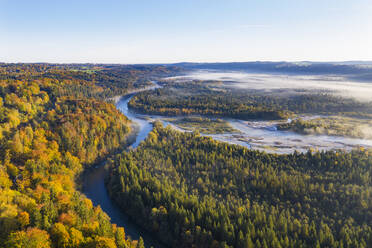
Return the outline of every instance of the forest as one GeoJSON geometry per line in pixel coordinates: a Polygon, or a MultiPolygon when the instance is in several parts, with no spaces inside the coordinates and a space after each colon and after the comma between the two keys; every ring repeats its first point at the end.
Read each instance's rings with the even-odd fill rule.
{"type": "Polygon", "coordinates": [[[158,238],[171,247],[372,247],[372,220],[371,209],[372,205],[371,186],[372,160],[371,151],[360,149],[349,152],[338,151],[297,153],[286,155],[270,154],[216,141],[211,138],[201,136],[197,133],[181,133],[169,127],[165,128],[157,121],[153,130],[145,141],[135,150],[118,154],[111,164],[111,172],[107,184],[113,199],[139,224],[156,234],[158,238]]]}
{"type": "Polygon", "coordinates": [[[289,122],[285,123],[281,123],[277,126],[278,130],[287,130],[303,134],[313,134],[320,135],[324,134],[327,135],[340,136],[365,139],[372,139],[371,127],[372,125],[372,120],[371,116],[361,113],[358,114],[360,115],[356,117],[342,116],[330,116],[314,118],[309,120],[305,120],[301,118],[295,119],[289,122]]]}
{"type": "Polygon", "coordinates": [[[146,65],[118,65],[96,64],[61,64],[0,64],[0,79],[12,79],[16,80],[20,78],[24,78],[38,80],[42,78],[54,79],[63,84],[63,87],[55,87],[59,94],[71,96],[79,98],[83,97],[105,99],[124,94],[131,90],[144,87],[150,85],[150,81],[157,77],[174,75],[185,70],[176,66],[146,65]]]}
{"type": "MultiPolygon", "coordinates": [[[[109,216],[79,191],[83,172],[95,167],[99,161],[108,161],[109,175],[106,179],[107,187],[112,198],[133,221],[147,230],[163,243],[170,247],[372,247],[371,151],[360,148],[349,152],[340,151],[296,153],[285,155],[270,154],[216,141],[197,133],[181,133],[156,122],[148,137],[137,149],[127,151],[133,131],[132,124],[111,102],[109,98],[151,85],[151,81],[185,71],[175,66],[151,65],[44,64],[0,64],[0,247],[75,247],[144,248],[143,239],[133,240],[126,235],[124,228],[111,223],[109,216]]],[[[320,113],[332,111],[348,116],[370,116],[368,105],[326,94],[304,94],[299,98],[231,91],[216,86],[216,82],[193,81],[195,82],[161,83],[164,87],[151,92],[142,92],[133,97],[130,106],[141,111],[169,115],[191,115],[226,116],[247,119],[285,119],[295,114],[310,111],[320,113]]],[[[205,117],[186,117],[181,120],[186,125],[197,126],[204,125],[216,130],[229,129],[222,120],[212,124],[205,117]]],[[[298,122],[299,129],[306,124],[298,122]]],[[[288,125],[281,128],[292,128],[288,125]]]]}
{"type": "Polygon", "coordinates": [[[200,115],[224,117],[228,117],[246,120],[254,119],[273,120],[287,119],[295,114],[336,114],[354,116],[370,116],[372,109],[372,103],[363,103],[350,98],[346,98],[333,95],[328,92],[316,92],[303,90],[290,95],[285,92],[273,92],[269,93],[256,90],[246,90],[229,88],[221,86],[221,82],[211,81],[201,81],[197,80],[184,82],[174,81],[169,80],[161,83],[164,87],[156,90],[155,92],[143,92],[133,97],[129,104],[131,108],[144,113],[173,116],[182,115],[200,115]]]}
{"type": "Polygon", "coordinates": [[[0,64],[0,71],[0,231],[0,247],[28,247],[32,248],[51,247],[144,247],[143,240],[133,241],[126,237],[124,228],[112,224],[109,217],[99,207],[94,207],[91,201],[77,190],[80,186],[77,180],[83,171],[93,166],[98,162],[105,159],[119,148],[126,147],[131,130],[131,122],[116,109],[114,105],[102,100],[117,94],[122,94],[131,89],[149,84],[152,75],[170,72],[164,67],[143,67],[75,65],[27,64],[0,64]]]}

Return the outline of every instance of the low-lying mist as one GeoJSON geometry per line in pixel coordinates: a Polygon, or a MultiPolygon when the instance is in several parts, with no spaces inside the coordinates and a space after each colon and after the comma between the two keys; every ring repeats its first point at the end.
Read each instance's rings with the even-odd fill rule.
{"type": "Polygon", "coordinates": [[[268,74],[247,73],[241,72],[225,72],[221,71],[199,70],[190,73],[184,76],[174,77],[174,79],[185,80],[214,80],[224,82],[224,86],[242,89],[257,90],[270,92],[288,90],[288,92],[295,92],[299,90],[309,91],[310,90],[331,92],[334,94],[345,97],[351,97],[364,102],[368,102],[372,101],[372,83],[351,81],[341,76],[325,75],[306,75],[302,76],[298,75],[268,74]]]}

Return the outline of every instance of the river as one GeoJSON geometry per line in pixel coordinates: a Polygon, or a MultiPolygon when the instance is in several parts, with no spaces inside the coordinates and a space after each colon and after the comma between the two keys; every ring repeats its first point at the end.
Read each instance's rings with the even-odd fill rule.
{"type": "MultiPolygon", "coordinates": [[[[372,145],[372,140],[367,140],[355,139],[322,135],[318,136],[303,135],[286,131],[278,131],[271,128],[273,124],[269,122],[259,121],[246,121],[230,119],[224,119],[235,129],[240,132],[234,133],[205,135],[221,141],[242,145],[250,148],[262,150],[269,152],[282,153],[290,153],[295,150],[300,151],[305,151],[313,146],[321,150],[340,149],[351,149],[360,145],[368,147],[372,145]]],[[[106,175],[104,163],[86,173],[83,180],[83,193],[90,198],[95,206],[100,205],[103,211],[107,213],[110,217],[112,222],[125,228],[125,233],[133,239],[137,239],[141,236],[144,240],[146,247],[165,247],[151,236],[151,234],[141,228],[132,221],[110,198],[105,186],[104,179],[106,175]]],[[[116,107],[136,125],[138,132],[134,143],[130,147],[135,148],[144,140],[152,129],[152,121],[157,120],[161,120],[165,126],[169,124],[177,129],[182,131],[182,129],[169,122],[165,121],[166,117],[138,114],[128,109],[128,103],[135,93],[132,93],[117,100],[116,107]]],[[[155,83],[154,87],[146,88],[149,90],[161,87],[155,83]]]]}
{"type": "MultiPolygon", "coordinates": [[[[139,239],[140,235],[144,239],[145,247],[165,247],[155,240],[150,233],[146,231],[131,221],[128,215],[124,214],[122,210],[111,200],[105,186],[104,179],[107,172],[104,167],[104,162],[102,164],[87,172],[83,179],[83,193],[92,201],[95,206],[100,205],[103,211],[108,214],[111,219],[111,222],[125,228],[125,233],[133,239],[139,239]]],[[[120,99],[116,104],[117,108],[133,122],[138,130],[135,142],[129,147],[135,148],[144,140],[152,129],[152,125],[150,122],[143,119],[137,118],[136,114],[128,110],[128,103],[133,95],[132,93],[120,99]]]]}

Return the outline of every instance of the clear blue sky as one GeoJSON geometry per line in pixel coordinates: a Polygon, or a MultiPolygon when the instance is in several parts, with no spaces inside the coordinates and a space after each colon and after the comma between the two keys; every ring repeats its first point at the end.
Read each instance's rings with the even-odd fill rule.
{"type": "Polygon", "coordinates": [[[372,60],[372,0],[182,0],[79,0],[0,0],[0,62],[72,62],[115,63],[144,63],[192,61],[231,61],[282,60],[293,61],[306,60],[323,61],[372,60]]]}

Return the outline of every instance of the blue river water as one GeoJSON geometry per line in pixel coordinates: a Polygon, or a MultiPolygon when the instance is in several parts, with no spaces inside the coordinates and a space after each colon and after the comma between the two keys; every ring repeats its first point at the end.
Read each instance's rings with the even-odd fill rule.
{"type": "MultiPolygon", "coordinates": [[[[106,212],[111,219],[111,222],[125,228],[125,233],[133,239],[137,239],[141,236],[144,240],[146,247],[165,247],[155,240],[150,233],[144,230],[140,227],[130,220],[129,216],[123,213],[123,212],[110,198],[104,183],[104,179],[107,174],[107,172],[104,167],[104,163],[103,163],[85,174],[83,184],[83,193],[92,201],[95,206],[99,205],[105,213],[106,212]]],[[[137,118],[136,114],[131,112],[128,108],[128,103],[134,94],[130,94],[120,99],[116,105],[118,109],[134,123],[136,124],[136,128],[138,131],[135,142],[129,147],[135,148],[147,137],[153,126],[150,122],[140,118],[137,118]]]]}

